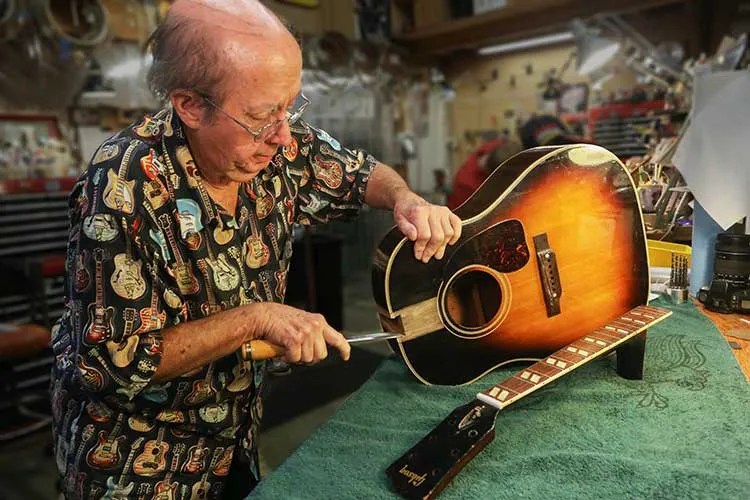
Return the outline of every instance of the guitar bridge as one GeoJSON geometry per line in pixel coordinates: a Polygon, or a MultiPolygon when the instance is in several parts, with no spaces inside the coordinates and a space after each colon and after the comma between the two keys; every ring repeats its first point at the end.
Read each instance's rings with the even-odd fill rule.
{"type": "Polygon", "coordinates": [[[542,233],[533,237],[537,259],[537,263],[548,317],[560,314],[560,298],[562,294],[562,288],[554,251],[550,248],[546,233],[542,233]]]}

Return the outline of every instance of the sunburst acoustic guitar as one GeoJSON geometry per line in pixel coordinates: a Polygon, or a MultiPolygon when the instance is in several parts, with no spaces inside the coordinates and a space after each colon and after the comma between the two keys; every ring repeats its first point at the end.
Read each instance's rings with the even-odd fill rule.
{"type": "Polygon", "coordinates": [[[543,358],[648,301],[649,279],[645,233],[635,185],[623,164],[610,152],[593,144],[534,148],[520,153],[500,165],[478,189],[455,213],[462,219],[462,236],[456,244],[447,248],[444,258],[423,264],[414,259],[413,245],[396,227],[387,234],[376,251],[372,273],[373,289],[383,330],[403,334],[391,343],[417,378],[427,384],[456,385],[472,382],[495,368],[508,362],[543,358]]]}

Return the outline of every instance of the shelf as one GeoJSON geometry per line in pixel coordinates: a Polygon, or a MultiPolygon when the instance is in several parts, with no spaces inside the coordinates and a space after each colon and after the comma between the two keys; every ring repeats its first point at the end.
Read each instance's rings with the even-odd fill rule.
{"type": "MultiPolygon", "coordinates": [[[[412,0],[411,6],[416,7],[414,11],[415,30],[408,33],[393,33],[394,41],[415,51],[433,55],[443,56],[461,50],[475,50],[482,46],[540,34],[551,30],[560,29],[576,17],[587,18],[597,12],[625,13],[639,11],[672,4],[683,4],[688,0],[598,0],[594,3],[580,0],[510,0],[507,7],[468,17],[449,19],[448,1],[423,4],[424,0],[412,0]],[[432,24],[420,23],[420,13],[429,15],[432,24]]],[[[400,1],[396,3],[400,9],[406,9],[406,2],[400,1]]]]}

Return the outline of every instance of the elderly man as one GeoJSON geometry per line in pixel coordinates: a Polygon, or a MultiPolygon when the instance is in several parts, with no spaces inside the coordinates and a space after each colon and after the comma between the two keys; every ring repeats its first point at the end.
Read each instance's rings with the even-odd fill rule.
{"type": "Polygon", "coordinates": [[[51,388],[56,452],[65,494],[71,498],[243,498],[259,480],[256,431],[261,412],[262,367],[242,361],[237,349],[250,339],[264,339],[284,348],[286,361],[313,363],[325,358],[330,345],[348,360],[350,352],[346,339],[321,317],[282,304],[291,250],[291,226],[354,217],[363,203],[393,210],[396,224],[414,244],[414,256],[422,262],[442,258],[447,244],[455,243],[461,234],[461,221],[446,208],[431,205],[410,191],[395,172],[362,151],[347,149],[327,133],[300,120],[308,101],[301,92],[301,48],[277,17],[256,1],[178,0],[150,40],[154,59],[149,77],[151,87],[168,101],[166,108],[119,132],[100,147],[72,193],[66,310],[55,329],[53,343],[56,359],[51,388]]]}

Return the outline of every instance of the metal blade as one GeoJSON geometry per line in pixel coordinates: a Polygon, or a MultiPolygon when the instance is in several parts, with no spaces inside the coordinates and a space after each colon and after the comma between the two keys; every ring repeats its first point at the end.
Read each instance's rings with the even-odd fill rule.
{"type": "Polygon", "coordinates": [[[400,333],[384,332],[377,332],[373,333],[358,335],[354,335],[345,339],[351,344],[355,344],[364,343],[387,340],[394,339],[404,335],[400,333]]]}

